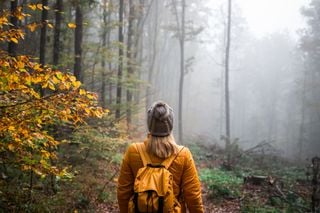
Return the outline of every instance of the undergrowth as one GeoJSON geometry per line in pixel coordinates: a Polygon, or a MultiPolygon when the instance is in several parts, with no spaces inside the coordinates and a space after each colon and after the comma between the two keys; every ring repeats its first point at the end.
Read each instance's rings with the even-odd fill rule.
{"type": "Polygon", "coordinates": [[[200,172],[200,180],[204,182],[207,186],[209,190],[209,196],[211,199],[220,200],[224,198],[227,199],[232,199],[236,198],[240,196],[241,188],[243,180],[240,178],[236,176],[231,172],[226,171],[219,169],[202,169],[200,172]]]}

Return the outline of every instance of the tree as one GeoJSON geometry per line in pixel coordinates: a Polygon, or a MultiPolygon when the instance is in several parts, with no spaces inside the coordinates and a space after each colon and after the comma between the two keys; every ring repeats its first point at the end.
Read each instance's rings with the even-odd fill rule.
{"type": "Polygon", "coordinates": [[[181,14],[181,22],[179,38],[180,50],[180,71],[179,90],[179,109],[178,107],[179,112],[179,116],[178,120],[179,136],[178,140],[182,143],[183,143],[183,128],[182,124],[183,120],[182,118],[183,112],[183,89],[184,83],[185,67],[185,62],[184,58],[185,54],[184,52],[185,38],[185,9],[186,5],[185,4],[185,0],[182,0],[181,3],[181,9],[182,7],[181,14]]]}
{"type": "MultiPolygon", "coordinates": [[[[133,38],[134,32],[133,25],[135,18],[135,13],[134,9],[135,5],[133,4],[133,0],[129,0],[129,13],[128,22],[127,41],[127,77],[129,82],[133,79],[134,65],[133,50],[134,52],[133,42],[133,38]]],[[[132,120],[132,99],[133,95],[132,92],[132,88],[129,87],[127,90],[127,122],[128,130],[130,130],[130,128],[132,120]]]]}
{"type": "Polygon", "coordinates": [[[117,83],[116,98],[116,102],[117,106],[115,116],[116,119],[120,119],[121,114],[120,108],[121,108],[122,88],[122,83],[123,63],[123,46],[124,42],[123,29],[123,18],[124,6],[124,2],[125,1],[121,0],[119,2],[119,9],[118,13],[119,17],[118,38],[119,46],[118,70],[117,83]]]}
{"type": "MultiPolygon", "coordinates": [[[[85,118],[90,117],[101,117],[103,113],[103,109],[97,106],[97,95],[80,88],[81,84],[74,76],[52,69],[47,66],[31,61],[29,57],[23,55],[14,57],[10,56],[5,51],[0,51],[0,113],[0,148],[2,153],[0,157],[3,164],[14,163],[17,167],[23,171],[30,171],[31,181],[33,172],[41,176],[45,176],[48,174],[54,174],[58,176],[62,176],[66,174],[66,169],[56,167],[51,165],[50,159],[56,159],[56,149],[59,143],[47,130],[48,126],[64,122],[75,125],[79,123],[83,123],[85,118]],[[40,88],[50,90],[50,94],[42,96],[36,88],[40,88]]],[[[4,13],[0,15],[0,28],[5,30],[0,31],[0,40],[10,42],[14,37],[17,44],[23,37],[23,32],[21,35],[21,29],[11,29],[7,30],[3,27],[10,24],[7,20],[9,13],[4,13]]],[[[22,20],[27,14],[20,13],[16,14],[22,20]]],[[[32,181],[30,188],[32,190],[32,181]]]]}
{"type": "MultiPolygon", "coordinates": [[[[101,37],[102,35],[102,50],[104,51],[106,50],[107,38],[107,34],[110,34],[110,31],[108,27],[108,20],[107,20],[110,16],[111,10],[111,6],[107,4],[107,0],[104,0],[103,3],[103,31],[101,37]],[[106,10],[108,9],[109,11],[106,10]]],[[[103,108],[106,104],[106,76],[105,63],[105,59],[106,58],[102,57],[101,62],[102,71],[101,96],[101,101],[103,108]]],[[[108,41],[109,43],[109,40],[108,41]]]]}
{"type": "Polygon", "coordinates": [[[82,63],[82,48],[83,28],[83,19],[82,8],[81,4],[77,3],[76,4],[75,19],[75,23],[76,27],[74,33],[74,74],[79,81],[83,82],[82,63]]]}
{"type": "MultiPolygon", "coordinates": [[[[301,40],[300,50],[302,51],[304,58],[304,62],[306,69],[304,73],[301,81],[305,81],[305,88],[302,88],[302,93],[304,97],[302,100],[302,110],[301,121],[299,142],[300,146],[310,150],[318,150],[319,146],[318,139],[320,136],[319,132],[320,124],[320,110],[319,105],[320,95],[320,84],[319,86],[320,79],[319,75],[320,63],[320,52],[319,54],[320,42],[319,38],[320,36],[320,1],[312,0],[307,7],[303,8],[302,13],[306,18],[307,22],[307,26],[302,35],[300,40],[301,40]],[[308,140],[308,144],[304,143],[308,140]]],[[[315,154],[317,153],[311,152],[315,154]]],[[[302,153],[302,155],[306,153],[302,153]]]]}
{"type": "Polygon", "coordinates": [[[56,65],[56,67],[59,63],[59,59],[61,48],[61,43],[60,39],[61,27],[62,18],[63,8],[63,0],[56,0],[55,11],[55,21],[54,36],[53,55],[53,65],[56,65]]]}
{"type": "Polygon", "coordinates": [[[183,143],[183,121],[182,117],[183,113],[183,88],[184,84],[185,68],[185,61],[184,59],[185,55],[184,51],[185,41],[185,6],[186,8],[185,0],[181,0],[181,15],[180,13],[181,22],[179,19],[177,4],[176,0],[172,0],[174,11],[174,12],[176,19],[178,33],[178,37],[180,50],[180,70],[179,87],[179,91],[178,112],[178,141],[180,141],[180,143],[183,143]]]}
{"type": "MultiPolygon", "coordinates": [[[[11,1],[11,9],[10,24],[11,22],[10,28],[14,30],[15,29],[16,29],[18,24],[18,20],[17,13],[20,12],[21,12],[21,7],[19,10],[18,5],[18,0],[15,0],[11,1]]],[[[13,39],[10,40],[8,46],[8,51],[9,55],[14,56],[17,54],[17,40],[12,37],[13,39]]]]}
{"type": "MultiPolygon", "coordinates": [[[[152,19],[149,23],[148,33],[149,39],[149,46],[150,46],[148,54],[149,58],[148,63],[148,77],[147,79],[150,86],[147,86],[146,91],[146,111],[151,105],[151,99],[153,83],[153,80],[155,72],[154,70],[155,68],[155,63],[158,51],[158,43],[159,23],[159,11],[158,13],[159,7],[159,2],[155,0],[154,5],[154,12],[152,18],[152,19]]],[[[153,1],[152,1],[149,6],[151,9],[153,2],[153,1]]]]}
{"type": "Polygon", "coordinates": [[[40,64],[45,64],[46,43],[47,35],[47,31],[48,13],[48,0],[42,0],[42,8],[41,21],[41,25],[40,42],[40,64]]]}

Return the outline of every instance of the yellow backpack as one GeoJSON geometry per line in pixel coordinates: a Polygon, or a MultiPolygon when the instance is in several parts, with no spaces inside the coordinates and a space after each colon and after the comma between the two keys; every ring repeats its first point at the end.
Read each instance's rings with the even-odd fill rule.
{"type": "Polygon", "coordinates": [[[134,184],[134,194],[129,202],[129,213],[147,213],[151,212],[158,213],[181,213],[181,205],[175,197],[173,190],[173,177],[168,169],[179,153],[183,148],[183,146],[179,146],[178,154],[173,155],[166,159],[160,164],[152,164],[149,156],[146,151],[143,143],[136,143],[136,146],[139,153],[143,162],[144,167],[140,168],[137,173],[134,184]]]}

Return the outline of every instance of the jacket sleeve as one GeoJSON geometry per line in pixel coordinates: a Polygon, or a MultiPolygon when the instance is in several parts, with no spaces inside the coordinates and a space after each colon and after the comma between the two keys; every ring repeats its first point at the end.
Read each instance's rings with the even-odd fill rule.
{"type": "Polygon", "coordinates": [[[183,192],[184,198],[188,208],[189,212],[196,213],[203,213],[204,211],[202,202],[201,191],[201,186],[200,182],[195,165],[191,152],[187,148],[186,158],[184,162],[184,170],[182,176],[182,180],[181,185],[183,192]]]}
{"type": "Polygon", "coordinates": [[[120,213],[127,213],[128,211],[128,203],[130,199],[133,194],[134,176],[132,170],[129,163],[130,161],[130,153],[132,153],[134,149],[135,149],[133,145],[130,145],[124,156],[123,160],[121,165],[119,179],[118,177],[117,194],[118,204],[120,209],[120,213]]]}

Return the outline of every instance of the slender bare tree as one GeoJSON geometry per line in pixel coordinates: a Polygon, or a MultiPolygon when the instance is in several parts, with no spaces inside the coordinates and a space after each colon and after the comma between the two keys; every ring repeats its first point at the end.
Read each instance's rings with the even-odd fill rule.
{"type": "Polygon", "coordinates": [[[115,117],[116,119],[120,119],[121,113],[120,109],[121,107],[122,89],[122,85],[123,65],[123,45],[124,41],[123,28],[123,20],[124,4],[124,0],[120,0],[119,3],[119,21],[118,34],[119,50],[118,69],[117,83],[116,100],[116,105],[117,103],[115,117]]]}
{"type": "Polygon", "coordinates": [[[74,37],[75,37],[74,42],[74,52],[75,56],[74,67],[74,74],[77,79],[78,80],[82,82],[83,81],[82,66],[82,48],[83,28],[83,17],[81,5],[82,4],[76,3],[76,11],[75,15],[76,17],[75,19],[76,25],[74,37]]]}
{"type": "Polygon", "coordinates": [[[55,11],[55,22],[54,35],[53,54],[53,65],[57,65],[59,64],[59,60],[61,44],[60,40],[61,28],[62,17],[63,9],[63,0],[56,0],[55,11]]]}
{"type": "Polygon", "coordinates": [[[46,49],[47,31],[48,12],[48,8],[47,10],[48,4],[48,0],[42,0],[42,7],[41,22],[42,28],[41,26],[40,41],[40,64],[44,65],[45,63],[46,49]]]}
{"type": "Polygon", "coordinates": [[[232,4],[232,0],[228,0],[228,9],[227,28],[226,41],[225,60],[225,105],[226,121],[225,119],[226,125],[226,145],[227,147],[230,143],[230,139],[231,135],[230,130],[230,107],[229,102],[230,104],[229,89],[229,74],[230,60],[230,56],[231,36],[231,21],[232,4]]]}

